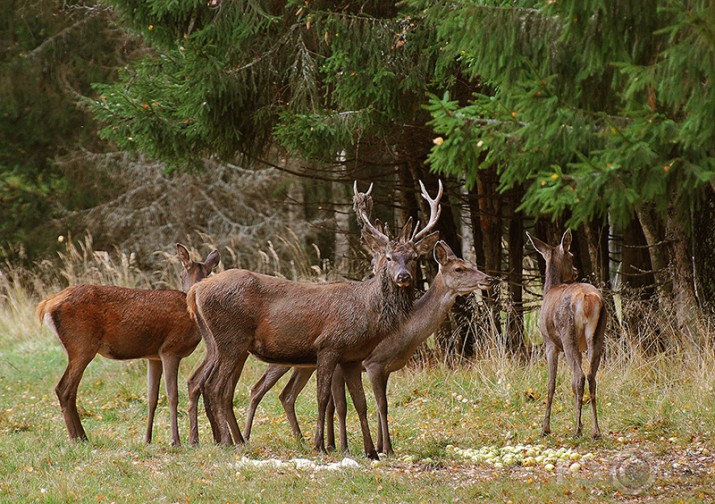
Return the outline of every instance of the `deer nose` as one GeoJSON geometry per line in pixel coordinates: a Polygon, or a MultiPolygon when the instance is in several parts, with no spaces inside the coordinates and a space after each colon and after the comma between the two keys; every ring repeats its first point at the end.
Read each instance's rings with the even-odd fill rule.
{"type": "Polygon", "coordinates": [[[398,285],[402,286],[406,286],[410,284],[412,280],[411,274],[406,272],[403,272],[398,274],[396,280],[398,285]]]}

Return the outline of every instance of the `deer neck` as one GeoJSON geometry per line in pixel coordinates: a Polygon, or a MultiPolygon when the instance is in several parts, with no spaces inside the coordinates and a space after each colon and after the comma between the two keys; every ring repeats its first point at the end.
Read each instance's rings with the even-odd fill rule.
{"type": "Polygon", "coordinates": [[[563,274],[561,270],[553,264],[549,262],[546,267],[544,284],[543,293],[544,295],[555,286],[564,283],[563,278],[563,274]]]}
{"type": "Polygon", "coordinates": [[[384,335],[388,334],[397,330],[407,317],[411,311],[413,305],[414,291],[413,287],[398,287],[389,277],[384,268],[374,280],[372,291],[370,298],[370,306],[373,313],[377,313],[377,332],[384,335]]]}
{"type": "Polygon", "coordinates": [[[414,303],[413,309],[405,325],[405,333],[419,335],[425,334],[425,338],[438,329],[446,315],[453,306],[456,299],[456,293],[447,287],[441,272],[438,272],[427,291],[414,303]]]}

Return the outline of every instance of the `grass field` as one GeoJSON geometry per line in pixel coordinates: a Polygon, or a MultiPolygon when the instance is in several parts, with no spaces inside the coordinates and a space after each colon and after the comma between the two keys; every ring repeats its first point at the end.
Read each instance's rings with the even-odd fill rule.
{"type": "MultiPolygon", "coordinates": [[[[82,420],[90,440],[86,443],[69,443],[54,388],[65,367],[67,359],[58,341],[34,317],[35,296],[6,277],[0,299],[0,502],[583,502],[590,499],[599,502],[715,502],[715,360],[711,352],[659,354],[647,358],[634,351],[611,351],[599,374],[599,409],[603,439],[592,441],[590,408],[584,408],[584,438],[572,439],[573,413],[569,376],[562,361],[552,421],[553,436],[540,438],[547,367],[538,355],[529,362],[519,362],[491,351],[491,356],[454,369],[443,365],[410,367],[392,376],[388,393],[395,456],[373,463],[364,457],[355,413],[350,409],[349,428],[352,453],[314,454],[309,440],[301,444],[293,439],[278,400],[278,388],[267,395],[257,413],[252,438],[244,447],[228,448],[213,445],[205,415],[200,415],[201,447],[170,447],[169,413],[163,392],[157,415],[153,445],[144,445],[146,368],[144,361],[116,362],[99,357],[88,367],[78,393],[82,420]],[[356,461],[357,467],[327,467],[347,457],[356,461]],[[304,466],[288,463],[296,458],[312,461],[304,466]],[[272,460],[260,467],[250,462],[272,460]]],[[[250,358],[235,397],[236,414],[242,424],[249,390],[266,365],[250,358]]],[[[303,432],[311,436],[315,420],[315,392],[313,380],[296,405],[303,432]]],[[[185,380],[204,354],[203,345],[181,365],[180,427],[183,441],[187,439],[185,380]]],[[[371,425],[375,426],[375,409],[370,402],[371,425]]]]}

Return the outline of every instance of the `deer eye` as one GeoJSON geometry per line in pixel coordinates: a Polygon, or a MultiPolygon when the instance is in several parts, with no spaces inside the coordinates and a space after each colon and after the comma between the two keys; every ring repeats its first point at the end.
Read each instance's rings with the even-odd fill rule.
{"type": "Polygon", "coordinates": [[[457,273],[461,273],[465,271],[464,270],[462,267],[458,267],[453,270],[457,273]]]}

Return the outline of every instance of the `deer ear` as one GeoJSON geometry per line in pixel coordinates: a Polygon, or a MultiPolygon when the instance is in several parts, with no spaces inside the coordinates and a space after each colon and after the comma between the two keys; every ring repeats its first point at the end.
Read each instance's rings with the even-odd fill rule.
{"type": "Polygon", "coordinates": [[[210,272],[219,264],[220,260],[220,254],[217,249],[209,253],[205,260],[204,264],[208,272],[210,272]]]}
{"type": "Polygon", "coordinates": [[[561,242],[561,246],[564,252],[568,252],[570,250],[570,246],[572,242],[572,237],[571,232],[572,231],[568,230],[563,234],[561,242]]]}
{"type": "Polygon", "coordinates": [[[439,238],[439,231],[434,231],[428,235],[423,238],[415,244],[415,248],[418,254],[422,255],[433,249],[435,245],[439,238]]]}
{"type": "Polygon", "coordinates": [[[434,249],[434,258],[439,264],[443,266],[451,255],[454,255],[452,251],[449,246],[445,242],[440,240],[435,244],[434,249]]]}
{"type": "Polygon", "coordinates": [[[386,247],[388,242],[384,240],[370,232],[367,228],[363,228],[362,232],[362,236],[372,253],[377,253],[381,251],[386,247]]]}
{"type": "Polygon", "coordinates": [[[177,255],[182,263],[185,269],[189,269],[193,261],[191,260],[189,252],[187,248],[181,243],[176,244],[177,251],[177,255]]]}
{"type": "Polygon", "coordinates": [[[549,245],[543,242],[539,239],[531,236],[527,231],[526,233],[527,237],[531,242],[536,251],[545,259],[547,255],[551,248],[549,245]]]}

